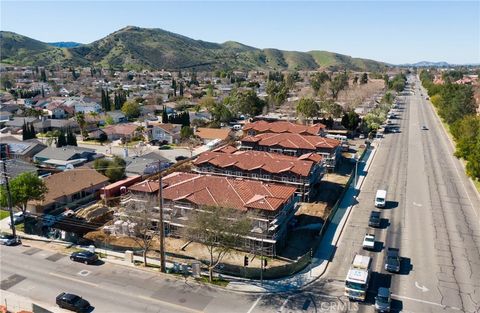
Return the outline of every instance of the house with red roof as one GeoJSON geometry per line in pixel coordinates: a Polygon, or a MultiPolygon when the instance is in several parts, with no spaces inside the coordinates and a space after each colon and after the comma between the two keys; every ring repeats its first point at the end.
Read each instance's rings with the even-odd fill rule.
{"type": "Polygon", "coordinates": [[[241,139],[241,150],[250,150],[263,151],[282,154],[299,157],[311,153],[319,154],[324,158],[327,169],[334,169],[336,165],[336,162],[340,154],[340,141],[333,139],[324,137],[308,135],[302,135],[294,133],[263,133],[253,136],[247,136],[241,139]]]}
{"type": "Polygon", "coordinates": [[[318,188],[314,188],[320,181],[325,171],[325,164],[322,156],[315,153],[310,153],[297,157],[263,151],[243,150],[236,150],[233,146],[227,146],[215,151],[208,151],[201,154],[198,157],[193,163],[193,171],[199,173],[238,178],[245,178],[260,181],[267,183],[278,183],[284,185],[288,185],[297,188],[296,194],[304,201],[310,201],[318,188]],[[228,147],[234,148],[229,150],[228,147]]]}
{"type": "Polygon", "coordinates": [[[254,122],[246,124],[243,128],[243,132],[245,136],[254,136],[258,134],[265,133],[288,133],[304,135],[309,135],[318,136],[323,135],[325,130],[326,126],[320,123],[315,124],[311,125],[304,125],[293,123],[286,121],[278,121],[270,122],[263,120],[259,120],[254,122]]]}
{"type": "Polygon", "coordinates": [[[165,221],[172,235],[182,236],[182,230],[186,225],[190,212],[208,206],[227,207],[251,214],[253,223],[251,235],[246,237],[244,243],[239,248],[249,251],[253,247],[264,245],[264,251],[266,255],[274,256],[284,247],[288,223],[294,215],[296,207],[295,205],[297,200],[295,187],[277,184],[272,184],[254,180],[229,178],[220,176],[214,176],[180,172],[175,172],[163,177],[163,189],[165,221]]]}

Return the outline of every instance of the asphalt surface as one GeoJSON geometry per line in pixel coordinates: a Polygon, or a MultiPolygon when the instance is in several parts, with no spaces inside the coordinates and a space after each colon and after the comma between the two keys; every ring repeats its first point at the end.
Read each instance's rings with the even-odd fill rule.
{"type": "Polygon", "coordinates": [[[401,103],[397,112],[398,118],[393,120],[400,132],[387,134],[380,141],[376,154],[357,199],[358,203],[352,211],[326,274],[318,281],[300,293],[278,296],[279,300],[283,299],[283,305],[278,312],[374,312],[374,298],[379,286],[390,287],[392,291],[392,312],[480,312],[480,200],[473,186],[465,174],[460,162],[453,155],[453,148],[431,105],[426,99],[426,90],[418,91],[420,82],[415,78],[415,94],[400,97],[401,103]],[[366,303],[350,302],[343,294],[345,277],[355,253],[371,256],[373,269],[366,303]],[[399,248],[402,259],[400,274],[391,274],[384,270],[385,247],[399,248]],[[374,209],[374,199],[377,189],[387,189],[387,209],[374,209]],[[368,227],[368,217],[372,210],[382,211],[382,228],[375,229],[368,227]],[[376,237],[376,250],[370,253],[361,248],[365,233],[374,233],[376,237]],[[422,130],[424,124],[429,130],[422,130]]]}
{"type": "Polygon", "coordinates": [[[235,312],[244,313],[249,311],[253,304],[257,305],[258,295],[247,295],[233,293],[190,282],[186,282],[182,279],[168,278],[154,272],[147,272],[129,267],[108,263],[97,265],[86,265],[82,263],[72,262],[67,255],[28,246],[0,246],[1,263],[0,270],[0,288],[45,304],[55,305],[55,297],[61,292],[70,292],[80,295],[89,301],[94,308],[93,312],[207,312],[235,312]]]}

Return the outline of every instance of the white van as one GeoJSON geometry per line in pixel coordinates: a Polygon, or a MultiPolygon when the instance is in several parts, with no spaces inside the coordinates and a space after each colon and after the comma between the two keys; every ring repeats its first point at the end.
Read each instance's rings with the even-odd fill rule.
{"type": "Polygon", "coordinates": [[[232,130],[239,131],[242,129],[242,126],[238,124],[234,125],[232,128],[234,129],[232,130]]]}
{"type": "Polygon", "coordinates": [[[386,201],[386,197],[387,193],[386,190],[377,190],[375,198],[375,206],[378,207],[385,207],[386,201]]]}

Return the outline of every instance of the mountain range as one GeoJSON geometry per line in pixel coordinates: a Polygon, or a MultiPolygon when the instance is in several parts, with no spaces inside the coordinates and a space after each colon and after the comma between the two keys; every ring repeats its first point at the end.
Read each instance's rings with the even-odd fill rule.
{"type": "Polygon", "coordinates": [[[220,44],[193,39],[160,29],[151,29],[128,26],[89,44],[63,43],[46,43],[11,32],[0,31],[0,48],[2,52],[0,62],[4,64],[30,66],[34,65],[41,66],[100,66],[104,68],[125,69],[166,69],[173,70],[190,68],[203,69],[214,69],[253,70],[257,69],[272,70],[308,70],[325,69],[338,70],[343,69],[361,71],[380,71],[385,69],[389,64],[372,60],[352,57],[328,51],[311,51],[307,52],[289,51],[274,49],[260,49],[232,41],[228,41],[220,44]]]}

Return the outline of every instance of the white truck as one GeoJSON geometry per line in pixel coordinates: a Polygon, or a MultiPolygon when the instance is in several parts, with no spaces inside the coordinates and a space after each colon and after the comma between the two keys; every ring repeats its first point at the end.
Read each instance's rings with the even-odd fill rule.
{"type": "Polygon", "coordinates": [[[345,285],[345,295],[351,300],[361,301],[365,301],[370,276],[371,258],[367,256],[356,254],[354,258],[351,266],[347,274],[345,285]]]}

